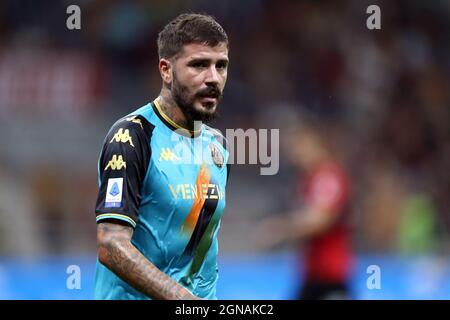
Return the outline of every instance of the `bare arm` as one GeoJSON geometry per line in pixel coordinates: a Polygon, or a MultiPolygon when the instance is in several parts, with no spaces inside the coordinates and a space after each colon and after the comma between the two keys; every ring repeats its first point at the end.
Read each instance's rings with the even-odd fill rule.
{"type": "Polygon", "coordinates": [[[271,217],[263,221],[257,226],[256,231],[262,238],[259,242],[258,246],[263,249],[271,247],[287,240],[307,240],[321,235],[325,233],[337,223],[341,214],[343,204],[347,203],[347,183],[345,177],[337,171],[325,170],[315,176],[312,180],[310,189],[313,190],[305,198],[306,205],[302,208],[288,213],[271,217]]]}
{"type": "Polygon", "coordinates": [[[301,211],[296,211],[278,215],[277,216],[268,218],[259,223],[255,229],[253,238],[257,248],[264,249],[270,248],[288,240],[306,240],[313,237],[318,236],[328,231],[333,226],[339,215],[329,212],[325,209],[316,207],[311,207],[301,211]]]}
{"type": "Polygon", "coordinates": [[[123,280],[139,291],[154,299],[175,300],[185,300],[198,299],[185,288],[161,271],[146,258],[131,242],[131,238],[133,231],[131,226],[115,223],[103,222],[98,224],[97,229],[98,255],[100,262],[112,271],[123,280]]]}
{"type": "Polygon", "coordinates": [[[288,228],[290,236],[297,239],[307,239],[313,237],[318,236],[328,231],[335,223],[338,217],[338,214],[330,212],[326,209],[315,207],[307,208],[302,212],[295,212],[290,215],[287,222],[289,226],[288,228]]]}

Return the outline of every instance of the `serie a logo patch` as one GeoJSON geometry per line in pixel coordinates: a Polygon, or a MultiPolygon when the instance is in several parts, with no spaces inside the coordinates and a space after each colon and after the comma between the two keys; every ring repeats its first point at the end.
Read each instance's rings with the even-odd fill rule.
{"type": "Polygon", "coordinates": [[[105,201],[105,208],[110,208],[121,207],[122,203],[123,185],[123,178],[112,178],[108,179],[107,189],[105,201]]]}

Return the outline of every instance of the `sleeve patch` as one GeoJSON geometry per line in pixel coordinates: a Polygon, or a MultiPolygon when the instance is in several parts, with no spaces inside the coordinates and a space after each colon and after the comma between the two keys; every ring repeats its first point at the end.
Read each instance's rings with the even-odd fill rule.
{"type": "Polygon", "coordinates": [[[123,178],[110,178],[109,180],[108,178],[107,190],[104,207],[106,208],[110,208],[121,207],[122,203],[123,185],[123,178]]]}

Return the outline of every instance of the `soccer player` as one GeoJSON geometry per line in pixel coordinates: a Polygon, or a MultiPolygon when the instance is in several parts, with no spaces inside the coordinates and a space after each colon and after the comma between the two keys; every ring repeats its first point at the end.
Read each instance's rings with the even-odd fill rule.
{"type": "Polygon", "coordinates": [[[345,170],[335,158],[326,138],[315,128],[311,126],[305,126],[299,129],[295,129],[286,135],[286,153],[290,161],[298,168],[301,173],[298,180],[298,187],[293,197],[295,205],[292,211],[267,218],[256,227],[260,248],[267,248],[288,240],[296,240],[304,245],[303,264],[304,268],[299,264],[299,271],[303,269],[303,285],[298,295],[298,299],[309,300],[340,299],[350,299],[350,292],[348,284],[352,268],[353,254],[351,246],[349,219],[350,201],[350,181],[345,170]],[[271,236],[262,238],[259,236],[268,234],[271,236]]]}
{"type": "Polygon", "coordinates": [[[228,39],[224,30],[211,16],[196,14],[182,14],[166,25],[158,36],[159,69],[162,80],[162,88],[159,96],[150,103],[118,120],[107,134],[98,164],[99,182],[99,192],[96,204],[98,255],[95,279],[95,299],[216,299],[216,284],[218,276],[217,260],[218,248],[217,236],[221,217],[225,206],[225,190],[229,174],[228,153],[224,137],[217,131],[204,124],[215,117],[227,78],[228,56],[228,39]]]}

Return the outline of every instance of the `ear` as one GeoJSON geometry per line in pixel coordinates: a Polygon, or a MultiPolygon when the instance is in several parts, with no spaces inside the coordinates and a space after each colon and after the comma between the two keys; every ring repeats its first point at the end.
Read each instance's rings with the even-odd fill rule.
{"type": "Polygon", "coordinates": [[[172,81],[173,75],[172,69],[172,65],[170,61],[163,58],[159,60],[159,69],[162,79],[164,83],[169,85],[172,81]]]}

